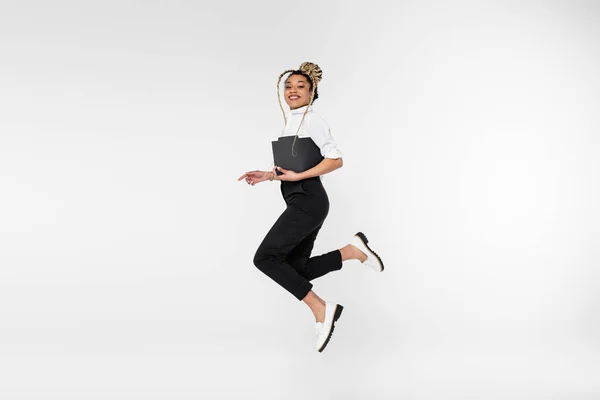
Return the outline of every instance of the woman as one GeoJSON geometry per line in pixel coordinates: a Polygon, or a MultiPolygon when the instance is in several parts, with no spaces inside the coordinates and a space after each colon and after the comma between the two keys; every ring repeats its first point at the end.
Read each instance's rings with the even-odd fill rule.
{"type": "Polygon", "coordinates": [[[319,256],[310,257],[316,237],[329,211],[329,200],[320,177],[343,166],[341,154],[325,120],[312,109],[312,102],[318,98],[317,86],[322,77],[322,70],[315,64],[305,61],[298,70],[288,70],[280,74],[277,85],[279,103],[286,123],[282,136],[295,135],[299,137],[310,137],[319,148],[323,159],[319,164],[305,171],[296,172],[276,166],[270,171],[248,171],[237,180],[245,179],[248,184],[253,186],[264,181],[281,181],[280,188],[287,207],[264,238],[254,257],[254,265],[310,308],[316,320],[316,348],[321,353],[329,341],[335,325],[343,310],[343,305],[324,301],[312,289],[311,280],[342,268],[342,263],[347,260],[358,260],[379,272],[384,269],[381,259],[367,244],[369,240],[359,231],[346,246],[319,256]],[[291,72],[285,81],[284,98],[291,110],[287,117],[281,104],[279,86],[282,76],[291,72]]]}

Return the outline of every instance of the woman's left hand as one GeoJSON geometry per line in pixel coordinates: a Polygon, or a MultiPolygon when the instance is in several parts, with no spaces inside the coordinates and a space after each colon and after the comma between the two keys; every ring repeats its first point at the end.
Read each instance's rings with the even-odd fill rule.
{"type": "Polygon", "coordinates": [[[300,180],[300,174],[296,172],[289,170],[284,169],[280,167],[275,166],[273,169],[273,173],[275,174],[275,178],[273,179],[284,181],[296,181],[300,180]],[[277,175],[276,170],[280,171],[283,175],[277,175]]]}

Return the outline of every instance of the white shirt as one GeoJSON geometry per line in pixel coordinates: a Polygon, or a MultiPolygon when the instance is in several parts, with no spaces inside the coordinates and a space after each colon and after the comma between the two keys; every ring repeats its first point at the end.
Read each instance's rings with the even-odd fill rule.
{"type": "MultiPolygon", "coordinates": [[[[312,105],[311,105],[303,121],[299,131],[298,127],[306,110],[306,106],[291,110],[286,114],[287,122],[283,132],[279,137],[288,136],[295,136],[298,130],[298,138],[305,137],[310,137],[319,148],[323,157],[332,159],[341,158],[342,154],[331,134],[330,128],[326,121],[319,114],[315,112],[312,105]]],[[[272,170],[273,166],[272,162],[269,170],[272,170]]],[[[323,181],[324,176],[319,176],[323,181]]]]}
{"type": "MultiPolygon", "coordinates": [[[[322,116],[315,112],[311,104],[298,133],[298,137],[310,137],[320,149],[323,157],[332,159],[341,158],[342,154],[337,145],[331,133],[329,126],[322,116]]],[[[295,136],[305,111],[308,106],[303,106],[289,111],[287,115],[287,122],[283,132],[280,136],[295,136]]]]}

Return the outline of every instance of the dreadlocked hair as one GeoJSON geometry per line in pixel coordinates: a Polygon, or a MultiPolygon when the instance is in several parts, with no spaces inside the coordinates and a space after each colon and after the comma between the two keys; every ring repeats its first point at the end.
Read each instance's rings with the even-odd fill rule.
{"type": "Polygon", "coordinates": [[[278,100],[284,119],[285,124],[287,124],[287,118],[280,99],[280,89],[279,87],[281,79],[284,75],[291,72],[290,76],[293,75],[301,75],[309,79],[311,86],[311,94],[310,99],[298,128],[298,132],[310,105],[318,98],[317,87],[318,83],[322,80],[322,70],[317,64],[310,62],[303,62],[297,70],[290,69],[285,71],[278,76],[277,89],[278,100]]]}

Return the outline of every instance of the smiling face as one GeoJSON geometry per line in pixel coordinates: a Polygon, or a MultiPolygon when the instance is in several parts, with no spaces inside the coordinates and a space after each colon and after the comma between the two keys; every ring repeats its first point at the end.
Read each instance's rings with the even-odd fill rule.
{"type": "Polygon", "coordinates": [[[284,98],[290,109],[296,109],[308,105],[310,99],[311,87],[309,79],[301,75],[291,75],[285,80],[284,98]]]}

